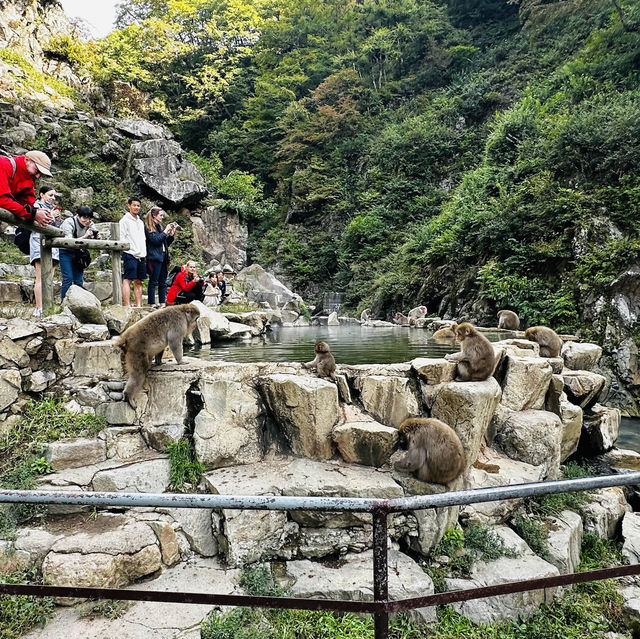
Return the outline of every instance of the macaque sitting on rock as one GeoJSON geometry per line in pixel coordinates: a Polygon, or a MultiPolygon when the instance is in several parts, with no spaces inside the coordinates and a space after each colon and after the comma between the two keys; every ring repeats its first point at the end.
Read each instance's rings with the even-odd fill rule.
{"type": "Polygon", "coordinates": [[[156,364],[161,364],[163,351],[168,345],[178,364],[182,363],[183,355],[183,339],[195,329],[197,319],[200,315],[199,309],[191,303],[163,308],[148,315],[131,326],[117,340],[115,345],[124,351],[126,368],[129,376],[124,392],[124,397],[135,410],[136,406],[136,397],[144,385],[147,371],[154,357],[156,364]]]}
{"type": "Polygon", "coordinates": [[[456,432],[449,426],[438,419],[426,418],[410,418],[404,420],[400,425],[399,430],[405,437],[408,443],[408,449],[404,457],[395,464],[395,469],[403,472],[414,473],[417,478],[422,481],[442,484],[446,484],[457,478],[464,470],[466,461],[463,446],[456,432]]]}
{"type": "Polygon", "coordinates": [[[456,335],[455,331],[457,326],[455,323],[448,327],[444,327],[438,330],[433,333],[432,338],[436,340],[444,340],[444,339],[448,340],[455,339],[456,335]]]}
{"type": "Polygon", "coordinates": [[[314,348],[316,356],[313,360],[302,365],[304,368],[315,369],[319,377],[328,377],[334,379],[336,368],[335,360],[330,351],[329,345],[323,341],[317,341],[314,348]]]}
{"type": "Polygon", "coordinates": [[[540,347],[540,357],[559,357],[562,346],[562,341],[555,331],[545,326],[534,326],[525,330],[525,339],[538,343],[540,347]]]}
{"type": "Polygon", "coordinates": [[[456,381],[483,381],[492,375],[496,364],[493,346],[485,336],[478,332],[472,324],[465,322],[455,327],[456,338],[461,344],[461,352],[445,355],[447,360],[457,362],[457,372],[456,381]]]}
{"type": "Polygon", "coordinates": [[[409,326],[410,322],[409,318],[405,315],[399,312],[396,312],[393,318],[393,323],[397,324],[401,326],[409,326]]]}

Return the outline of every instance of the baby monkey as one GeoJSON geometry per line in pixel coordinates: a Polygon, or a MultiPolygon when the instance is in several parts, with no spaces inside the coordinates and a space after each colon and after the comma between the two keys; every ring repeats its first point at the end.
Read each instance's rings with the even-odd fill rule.
{"type": "Polygon", "coordinates": [[[303,368],[315,369],[319,377],[327,377],[334,379],[336,368],[335,360],[330,351],[329,345],[323,341],[317,341],[314,348],[315,356],[314,360],[303,364],[303,368]]]}
{"type": "Polygon", "coordinates": [[[408,443],[408,449],[404,457],[395,464],[396,469],[403,472],[413,472],[420,481],[443,484],[447,484],[457,478],[464,470],[466,461],[463,446],[456,432],[449,426],[440,420],[431,418],[410,418],[404,420],[400,425],[399,430],[405,436],[408,443]]]}

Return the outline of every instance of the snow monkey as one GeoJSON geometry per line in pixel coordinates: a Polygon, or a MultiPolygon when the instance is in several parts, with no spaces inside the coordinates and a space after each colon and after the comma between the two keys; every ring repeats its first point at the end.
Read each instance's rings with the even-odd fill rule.
{"type": "Polygon", "coordinates": [[[498,328],[503,329],[514,330],[518,330],[520,325],[520,321],[518,316],[515,312],[508,310],[500,310],[497,315],[498,315],[498,328]]]}
{"type": "Polygon", "coordinates": [[[457,374],[456,381],[483,381],[492,375],[496,363],[493,347],[487,338],[476,330],[472,324],[465,322],[456,326],[456,340],[461,342],[461,352],[447,355],[446,359],[457,363],[457,374]]]}
{"type": "Polygon", "coordinates": [[[455,331],[457,326],[455,323],[450,326],[441,328],[433,333],[432,338],[436,340],[443,339],[455,339],[456,335],[455,331]]]}
{"type": "Polygon", "coordinates": [[[525,339],[536,342],[540,345],[540,357],[558,357],[562,347],[562,341],[555,331],[545,326],[536,326],[528,328],[525,332],[525,339]]]}
{"type": "Polygon", "coordinates": [[[329,345],[323,341],[317,341],[314,348],[315,355],[315,359],[302,365],[305,368],[315,369],[319,377],[328,377],[333,379],[335,374],[336,368],[335,360],[330,351],[329,345]]]}
{"type": "Polygon", "coordinates": [[[192,304],[184,305],[170,306],[152,313],[137,322],[129,328],[117,339],[116,344],[124,352],[126,367],[129,377],[124,390],[124,397],[135,410],[136,406],[136,397],[143,386],[146,378],[146,374],[151,362],[155,357],[155,363],[160,364],[162,360],[162,355],[168,344],[178,364],[183,360],[183,339],[192,332],[196,325],[196,321],[200,314],[199,308],[192,304]]]}
{"type": "Polygon", "coordinates": [[[404,457],[395,464],[395,469],[404,472],[413,472],[420,481],[444,484],[448,483],[457,478],[464,470],[466,462],[463,446],[456,432],[449,426],[440,420],[431,418],[410,418],[404,420],[400,425],[399,430],[405,437],[408,443],[408,449],[404,457]]]}
{"type": "Polygon", "coordinates": [[[371,317],[371,310],[372,309],[368,308],[364,310],[363,310],[360,316],[360,321],[362,322],[366,322],[370,321],[371,317]]]}

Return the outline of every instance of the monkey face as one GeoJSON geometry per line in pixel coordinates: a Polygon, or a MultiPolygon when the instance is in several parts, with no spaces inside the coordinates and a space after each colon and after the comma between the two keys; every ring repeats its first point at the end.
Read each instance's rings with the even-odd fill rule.
{"type": "Polygon", "coordinates": [[[314,350],[315,350],[315,353],[326,353],[330,352],[330,349],[328,345],[323,341],[320,341],[316,342],[314,350]]]}

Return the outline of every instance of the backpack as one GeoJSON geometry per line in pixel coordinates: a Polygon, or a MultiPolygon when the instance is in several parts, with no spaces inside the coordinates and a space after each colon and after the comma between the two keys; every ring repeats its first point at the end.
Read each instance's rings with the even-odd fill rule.
{"type": "Polygon", "coordinates": [[[170,288],[173,284],[177,275],[177,274],[181,272],[181,266],[179,265],[175,265],[177,266],[172,267],[168,273],[166,281],[167,288],[170,288]]]}
{"type": "MultiPolygon", "coordinates": [[[[24,255],[30,255],[30,241],[31,231],[21,227],[16,227],[16,231],[14,237],[14,243],[24,255]]],[[[17,168],[16,163],[13,157],[7,156],[12,166],[12,173],[9,179],[11,180],[15,175],[17,168]]]]}

